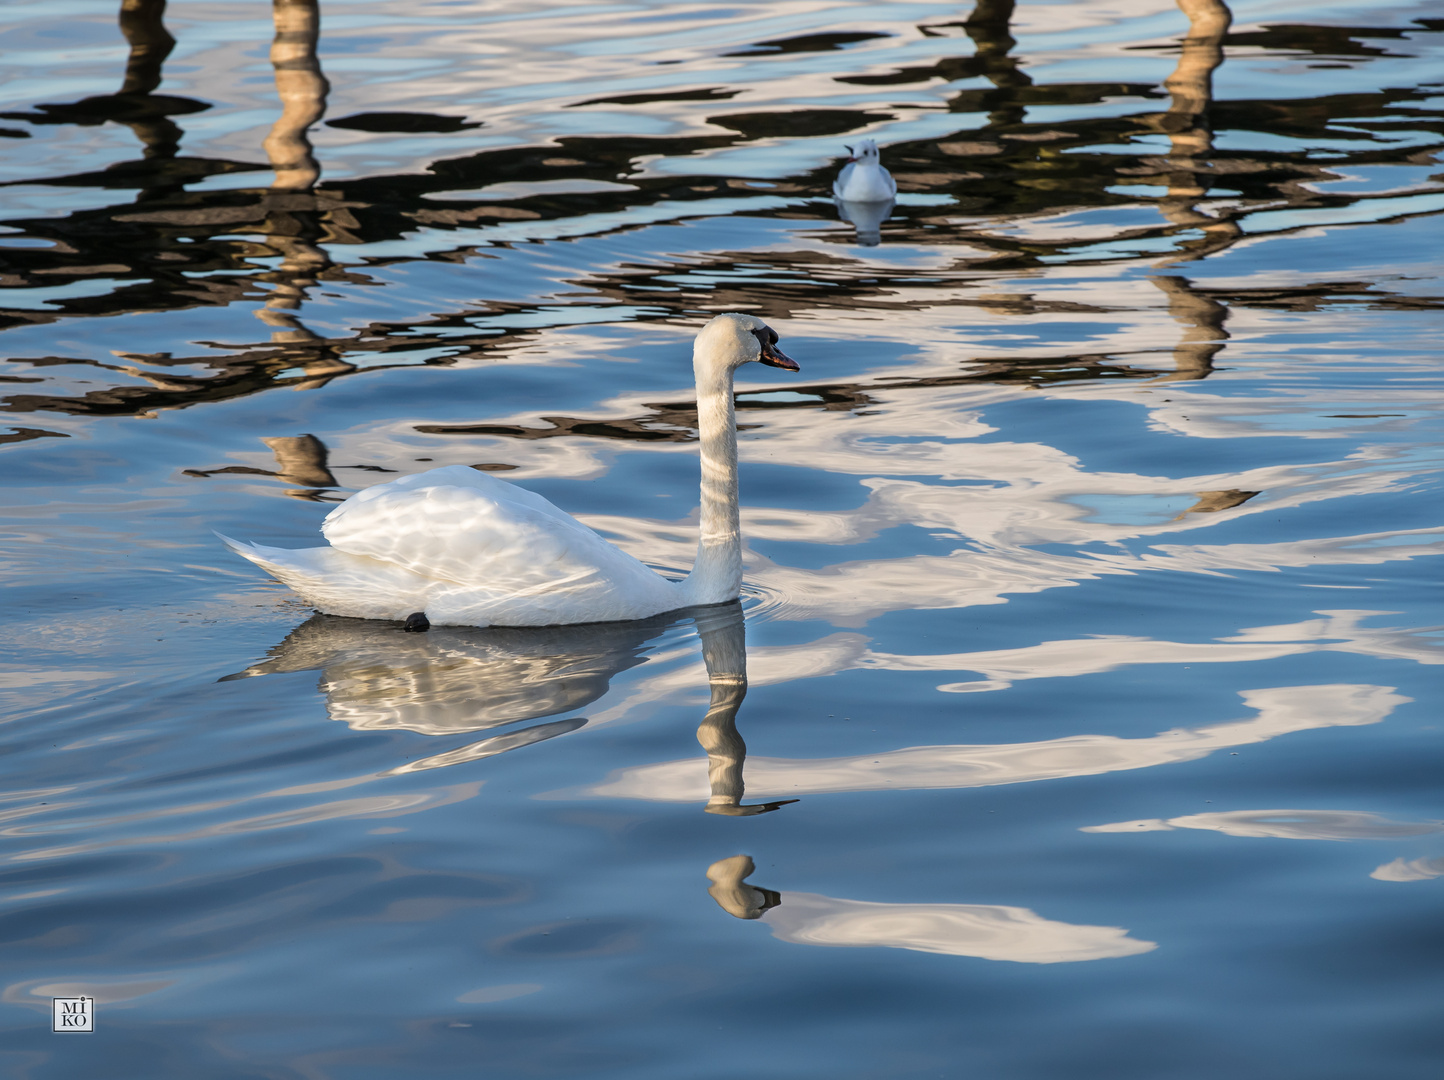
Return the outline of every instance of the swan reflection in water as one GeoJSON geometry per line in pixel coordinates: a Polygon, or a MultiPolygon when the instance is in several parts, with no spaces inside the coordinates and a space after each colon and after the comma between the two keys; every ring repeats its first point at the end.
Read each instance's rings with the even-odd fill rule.
{"type": "MultiPolygon", "coordinates": [[[[405,633],[395,624],[317,614],[296,628],[259,663],[226,679],[320,669],[328,716],[356,730],[405,730],[437,736],[477,732],[587,707],[607,692],[612,676],[644,662],[647,644],[679,621],[673,616],[631,622],[546,628],[487,628],[437,627],[424,634],[405,633]]],[[[453,751],[409,763],[402,771],[414,771],[474,760],[573,731],[587,722],[576,717],[506,733],[453,751]]]]}
{"type": "Polygon", "coordinates": [[[811,893],[781,892],[749,884],[744,880],[756,869],[750,856],[738,855],[715,862],[708,869],[709,893],[721,908],[738,919],[766,921],[776,938],[794,943],[841,947],[883,947],[1014,962],[1048,964],[1124,957],[1151,951],[1158,946],[1153,942],[1130,938],[1124,928],[1070,924],[1046,919],[1028,909],[1009,905],[876,903],[835,898],[811,893]]]}
{"type": "MultiPolygon", "coordinates": [[[[357,731],[406,730],[434,737],[477,732],[581,709],[605,695],[614,676],[645,661],[649,644],[670,628],[693,620],[700,635],[711,693],[711,704],[696,733],[708,756],[709,795],[706,813],[744,817],[769,812],[796,799],[743,805],[746,745],[736,726],[737,712],[747,692],[744,616],[740,604],[736,602],[635,621],[534,628],[434,627],[425,634],[406,633],[393,623],[317,614],[296,628],[260,662],[221,681],[318,669],[329,716],[357,731]]],[[[574,717],[515,730],[398,767],[394,772],[411,772],[476,760],[577,730],[587,720],[574,717]]]]}

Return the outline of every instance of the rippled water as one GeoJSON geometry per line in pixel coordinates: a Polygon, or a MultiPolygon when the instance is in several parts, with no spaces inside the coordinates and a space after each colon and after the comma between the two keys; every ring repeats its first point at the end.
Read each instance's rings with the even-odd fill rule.
{"type": "Polygon", "coordinates": [[[1441,1064],[1440,562],[1440,312],[1444,305],[1444,23],[1435,4],[1087,0],[1071,3],[600,3],[352,2],[257,4],[131,0],[123,13],[93,0],[12,1],[0,13],[0,324],[5,563],[0,1059],[9,1077],[274,1078],[524,1077],[1434,1078],[1441,1064]],[[696,453],[688,341],[711,312],[764,315],[803,372],[760,371],[738,388],[748,583],[743,604],[627,625],[403,634],[393,625],[320,616],[219,546],[211,529],[278,546],[307,546],[330,504],[367,485],[445,463],[501,469],[659,568],[687,568],[695,541],[696,453]],[[830,185],[854,137],[875,137],[900,187],[891,212],[834,206],[830,185]],[[69,1039],[48,1031],[51,996],[93,995],[97,1034],[69,1039]]]}

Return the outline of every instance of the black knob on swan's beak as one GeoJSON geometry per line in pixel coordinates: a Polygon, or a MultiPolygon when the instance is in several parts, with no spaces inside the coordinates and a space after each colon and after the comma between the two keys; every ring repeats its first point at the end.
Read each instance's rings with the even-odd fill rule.
{"type": "Polygon", "coordinates": [[[751,331],[758,339],[761,349],[759,360],[762,364],[795,372],[800,370],[800,366],[777,347],[778,336],[772,328],[765,327],[751,331]]]}

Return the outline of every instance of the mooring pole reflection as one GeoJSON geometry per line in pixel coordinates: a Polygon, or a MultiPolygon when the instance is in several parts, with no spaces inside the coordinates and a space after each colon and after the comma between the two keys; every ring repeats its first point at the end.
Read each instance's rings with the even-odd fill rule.
{"type": "MultiPolygon", "coordinates": [[[[131,49],[119,97],[149,98],[161,85],[163,63],[175,47],[176,41],[164,25],[165,0],[122,0],[118,24],[131,49]]],[[[160,110],[140,108],[136,116],[124,121],[135,133],[143,145],[143,155],[146,159],[173,157],[178,151],[182,132],[179,126],[160,110]]]]}
{"type": "Polygon", "coordinates": [[[141,169],[134,163],[113,163],[107,173],[123,168],[141,179],[137,203],[158,199],[185,187],[180,174],[166,164],[177,155],[183,132],[170,116],[203,111],[211,106],[198,100],[154,93],[162,83],[164,63],[177,43],[164,24],[165,0],[122,0],[117,23],[129,47],[124,76],[118,92],[88,97],[75,102],[40,104],[35,113],[6,113],[9,117],[35,124],[72,124],[88,127],[113,122],[130,128],[142,145],[142,160],[150,164],[141,169]]]}
{"type": "Polygon", "coordinates": [[[982,74],[997,88],[997,92],[985,95],[990,126],[1022,124],[1027,110],[1012,91],[1033,85],[1032,78],[1021,69],[1019,60],[1010,54],[1017,43],[1010,33],[1010,24],[1015,10],[1015,0],[980,0],[962,27],[974,43],[982,74]]]}
{"type": "Polygon", "coordinates": [[[1198,291],[1189,279],[1175,275],[1155,275],[1148,279],[1167,296],[1169,314],[1181,327],[1181,337],[1173,350],[1175,370],[1155,380],[1159,382],[1199,380],[1206,378],[1213,370],[1214,359],[1226,346],[1229,335],[1225,327],[1229,312],[1225,304],[1198,291]]]}
{"type": "Polygon", "coordinates": [[[320,14],[317,0],[272,0],[275,35],[270,53],[277,90],[284,110],[262,145],[277,175],[272,190],[310,190],[319,178],[320,173],[307,132],[324,115],[329,85],[322,72],[317,55],[320,26],[320,14]]]}
{"type": "Polygon", "coordinates": [[[256,316],[272,328],[272,343],[296,346],[298,364],[309,377],[293,386],[298,390],[319,389],[336,376],[356,370],[355,366],[340,358],[338,348],[305,326],[298,315],[307,293],[333,263],[319,241],[326,235],[315,187],[321,173],[308,132],[324,116],[329,88],[316,53],[321,29],[318,0],[273,0],[274,36],[270,56],[282,112],[262,145],[274,171],[266,225],[269,244],[283,257],[280,266],[269,277],[274,290],[256,316]]]}
{"type": "Polygon", "coordinates": [[[1170,257],[1167,262],[1199,259],[1232,243],[1242,234],[1239,225],[1228,216],[1216,216],[1197,210],[1197,203],[1207,195],[1213,148],[1213,132],[1209,114],[1213,101],[1213,74],[1224,61],[1223,41],[1231,24],[1231,12],[1222,0],[1177,0],[1180,8],[1189,20],[1189,32],[1182,42],[1178,65],[1163,84],[1171,98],[1168,110],[1158,118],[1158,127],[1169,137],[1170,149],[1166,159],[1168,192],[1159,202],[1161,212],[1174,224],[1203,231],[1204,240],[1170,257]]]}
{"type": "MultiPolygon", "coordinates": [[[[1189,34],[1183,39],[1179,63],[1164,84],[1171,97],[1169,109],[1157,119],[1159,126],[1169,137],[1167,193],[1159,202],[1159,210],[1172,224],[1203,231],[1203,243],[1188,246],[1160,261],[1160,266],[1200,259],[1230,245],[1244,234],[1235,220],[1200,211],[1196,204],[1207,195],[1213,140],[1209,111],[1213,101],[1213,74],[1224,61],[1223,41],[1231,24],[1231,13],[1222,0],[1177,0],[1190,23],[1189,34]]],[[[1159,275],[1149,278],[1167,296],[1170,315],[1183,327],[1182,337],[1174,349],[1175,370],[1158,381],[1204,380],[1213,370],[1214,359],[1224,348],[1229,335],[1223,326],[1229,315],[1226,305],[1197,291],[1189,279],[1175,275],[1159,275]]]]}

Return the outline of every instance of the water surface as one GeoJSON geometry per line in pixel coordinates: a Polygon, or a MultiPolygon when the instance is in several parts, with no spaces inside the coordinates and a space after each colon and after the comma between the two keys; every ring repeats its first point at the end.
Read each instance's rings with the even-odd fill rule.
{"type": "Polygon", "coordinates": [[[50,1],[0,12],[0,320],[4,537],[0,1053],[6,1075],[256,1078],[529,1077],[908,1077],[1397,1080],[1438,1076],[1444,809],[1440,802],[1440,365],[1444,20],[1426,3],[883,3],[330,3],[131,2],[50,1]],[[695,543],[696,453],[689,339],[712,313],[741,310],[767,318],[802,372],[750,371],[738,388],[747,584],[742,604],[611,626],[402,634],[394,625],[320,616],[219,546],[211,529],[277,546],[308,546],[331,504],[369,485],[443,464],[480,465],[543,494],[655,567],[685,571],[695,543]],[[831,180],[859,137],[876,138],[900,188],[892,208],[835,206],[831,180]],[[47,1030],[52,995],[93,995],[97,1034],[66,1040],[47,1030]]]}

